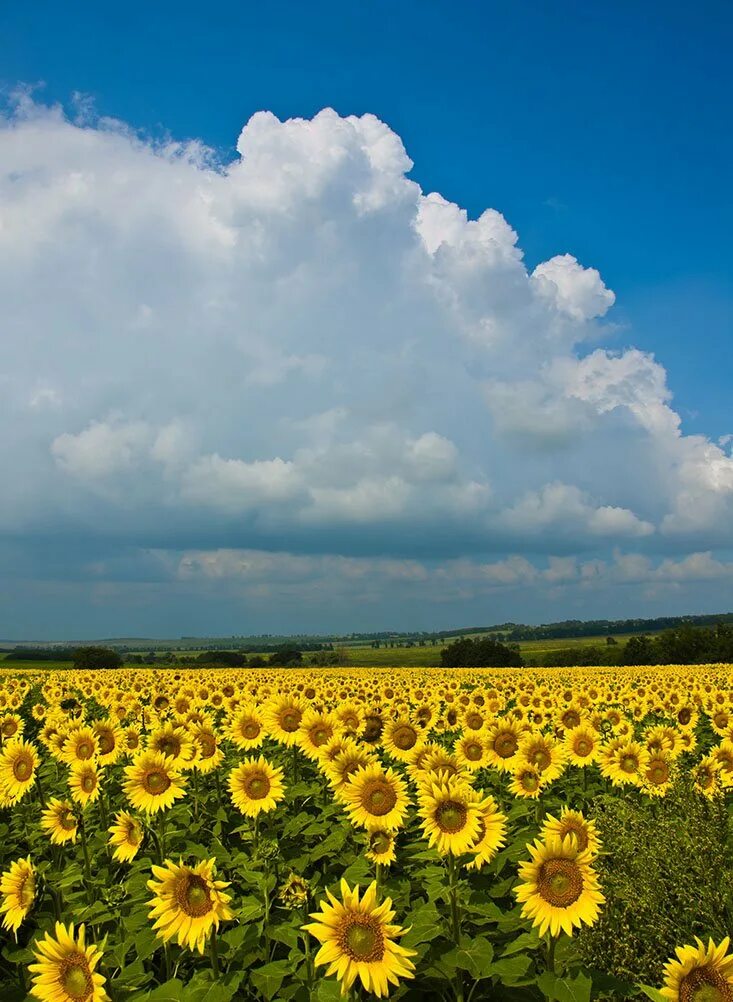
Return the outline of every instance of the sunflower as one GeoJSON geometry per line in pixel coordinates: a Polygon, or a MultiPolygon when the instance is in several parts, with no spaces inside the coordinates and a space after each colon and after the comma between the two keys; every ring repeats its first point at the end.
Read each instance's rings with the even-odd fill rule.
{"type": "Polygon", "coordinates": [[[148,750],[159,752],[171,760],[171,764],[177,769],[182,769],[191,761],[195,753],[194,743],[189,733],[183,727],[177,727],[170,723],[166,723],[158,728],[149,735],[147,742],[148,750]]]}
{"type": "Polygon", "coordinates": [[[349,781],[341,790],[341,796],[352,823],[370,830],[387,828],[394,829],[401,827],[407,814],[409,802],[405,781],[391,768],[384,769],[378,764],[371,764],[360,768],[352,775],[349,781]]]}
{"type": "Polygon", "coordinates": [[[638,741],[617,740],[602,750],[601,773],[617,787],[629,783],[639,787],[644,784],[644,774],[649,758],[649,753],[638,741]]]}
{"type": "Polygon", "coordinates": [[[538,799],[543,788],[546,784],[542,775],[539,771],[536,766],[529,764],[518,766],[513,773],[511,782],[509,784],[509,790],[515,796],[530,799],[538,799]]]}
{"type": "Polygon", "coordinates": [[[594,820],[587,820],[581,812],[563,808],[559,819],[548,813],[539,835],[544,841],[554,836],[563,839],[570,834],[576,841],[581,851],[588,850],[592,858],[597,856],[600,850],[600,841],[594,820]]]}
{"type": "Polygon", "coordinates": [[[375,829],[367,833],[367,843],[366,858],[380,865],[389,865],[396,861],[396,854],[395,849],[396,845],[395,838],[395,833],[387,829],[375,829]]]}
{"type": "Polygon", "coordinates": [[[300,701],[289,696],[282,696],[265,708],[265,721],[269,734],[280,743],[288,747],[297,743],[299,730],[304,710],[304,706],[300,701]]]}
{"type": "Polygon", "coordinates": [[[224,759],[224,754],[218,744],[217,737],[212,728],[207,722],[203,722],[193,727],[193,736],[195,743],[196,752],[192,762],[195,769],[202,773],[209,773],[214,771],[224,759]]]}
{"type": "Polygon", "coordinates": [[[49,835],[52,844],[59,845],[69,842],[75,842],[77,834],[78,825],[72,804],[53,797],[49,802],[47,808],[42,812],[40,825],[49,835]]]}
{"type": "Polygon", "coordinates": [[[18,714],[14,713],[6,713],[0,719],[0,743],[21,737],[24,729],[24,722],[18,714]]]}
{"type": "Polygon", "coordinates": [[[222,892],[230,883],[214,879],[215,859],[211,858],[192,867],[166,859],[163,866],[152,865],[152,874],[157,879],[148,881],[147,886],[154,896],[149,903],[151,919],[155,918],[154,929],[164,942],[176,937],[178,944],[203,953],[209,934],[217,929],[220,921],[229,921],[235,916],[228,906],[231,896],[222,892]]]}
{"type": "Polygon", "coordinates": [[[75,727],[66,737],[61,753],[61,759],[70,765],[78,761],[89,761],[97,755],[98,747],[98,737],[92,728],[86,727],[75,727]]]}
{"type": "Polygon", "coordinates": [[[673,778],[673,761],[671,752],[661,750],[650,753],[643,775],[643,788],[646,793],[653,796],[664,796],[672,786],[673,778]]]}
{"type": "Polygon", "coordinates": [[[101,720],[94,723],[93,728],[97,738],[98,756],[98,761],[100,765],[114,764],[119,758],[123,752],[123,737],[119,726],[111,720],[101,720]]]}
{"type": "Polygon", "coordinates": [[[333,761],[322,767],[334,791],[335,798],[342,799],[342,793],[353,775],[361,768],[371,765],[376,765],[379,769],[379,763],[374,753],[353,743],[353,747],[348,747],[343,751],[336,755],[333,761]]]}
{"type": "Polygon", "coordinates": [[[489,763],[489,751],[487,743],[481,734],[473,733],[465,734],[458,738],[454,745],[454,753],[457,761],[462,767],[471,772],[476,771],[489,763]]]}
{"type": "Polygon", "coordinates": [[[478,795],[466,782],[459,779],[449,779],[424,788],[420,798],[419,813],[422,820],[422,828],[431,846],[436,848],[441,855],[459,855],[467,851],[479,839],[482,808],[478,795]]]}
{"type": "Polygon", "coordinates": [[[336,734],[337,728],[337,722],[333,715],[326,713],[320,713],[309,709],[303,716],[298,732],[298,744],[305,755],[312,760],[318,759],[320,751],[336,734]]]}
{"type": "Polygon", "coordinates": [[[9,868],[0,877],[0,892],[3,898],[0,908],[0,913],[4,913],[2,922],[3,928],[13,932],[17,940],[17,930],[30,910],[35,899],[35,872],[30,857],[21,858],[11,864],[9,868]]]}
{"type": "Polygon", "coordinates": [[[302,927],[317,939],[322,945],[315,958],[315,965],[328,965],[326,975],[336,975],[341,984],[341,994],[346,995],[358,977],[366,991],[371,992],[379,998],[388,995],[390,985],[398,985],[400,979],[414,978],[415,966],[409,958],[416,953],[403,947],[394,940],[406,931],[391,923],[394,917],[391,898],[386,898],[381,905],[377,905],[377,885],[374,881],[360,898],[358,884],[351,890],[347,882],[341,880],[341,902],[328,890],[328,902],[321,901],[321,912],[310,913],[315,921],[302,927]]]}
{"type": "Polygon", "coordinates": [[[148,813],[153,813],[170,807],[175,800],[186,795],[181,774],[161,752],[148,751],[140,752],[131,765],[125,767],[124,771],[127,778],[123,785],[126,797],[133,806],[148,813]]]}
{"type": "Polygon", "coordinates": [[[238,710],[236,717],[231,720],[227,729],[227,735],[238,748],[245,749],[256,749],[262,745],[265,735],[264,719],[255,704],[250,703],[238,710]]]}
{"type": "Polygon", "coordinates": [[[504,719],[491,727],[484,735],[488,750],[487,754],[489,764],[500,770],[509,771],[513,769],[523,731],[522,726],[518,721],[504,719]]]}
{"type": "Polygon", "coordinates": [[[721,769],[719,764],[711,754],[701,759],[692,769],[692,775],[694,782],[694,788],[708,799],[713,799],[720,790],[721,782],[721,769]]]}
{"type": "Polygon", "coordinates": [[[34,745],[22,739],[14,739],[4,745],[0,762],[0,787],[8,803],[17,803],[33,785],[35,779],[38,756],[34,745]]]}
{"type": "Polygon", "coordinates": [[[549,783],[558,778],[565,769],[566,757],[563,746],[551,736],[540,734],[528,734],[522,740],[518,749],[517,762],[522,764],[526,763],[535,766],[542,776],[544,782],[549,783]]]}
{"type": "Polygon", "coordinates": [[[228,783],[232,801],[241,813],[249,817],[256,817],[260,814],[272,811],[285,796],[285,789],[283,783],[283,769],[272,765],[261,755],[257,760],[251,759],[243,762],[230,773],[228,783]]]}
{"type": "Polygon", "coordinates": [[[143,829],[139,820],[127,812],[120,811],[116,814],[113,825],[107,830],[110,834],[109,844],[114,846],[113,858],[119,862],[130,862],[135,856],[139,850],[143,839],[143,829]]]}
{"type": "Polygon", "coordinates": [[[665,982],[660,994],[671,1002],[733,1002],[733,954],[728,953],[730,942],[729,937],[724,938],[717,947],[710,938],[707,948],[697,936],[696,945],[676,948],[677,960],[671,960],[664,966],[665,982]]]}
{"type": "Polygon", "coordinates": [[[392,757],[402,761],[409,761],[413,750],[424,741],[419,729],[407,716],[401,716],[386,723],[382,735],[382,744],[385,749],[392,757]]]}
{"type": "Polygon", "coordinates": [[[106,978],[95,970],[103,954],[95,944],[85,945],[85,925],[80,925],[75,939],[73,922],[67,927],[57,921],[55,928],[55,937],[47,932],[44,939],[36,942],[37,949],[34,953],[37,963],[29,965],[29,969],[33,976],[32,994],[42,1002],[104,1002],[109,998],[104,989],[106,978]]]}
{"type": "Polygon", "coordinates": [[[575,837],[569,834],[563,839],[551,835],[546,841],[536,840],[533,846],[528,846],[532,860],[519,864],[519,875],[522,882],[515,890],[519,902],[523,902],[522,917],[532,919],[533,925],[538,926],[541,937],[548,929],[552,936],[558,936],[562,930],[571,936],[575,927],[594,924],[598,917],[600,906],[605,900],[600,890],[597,877],[591,866],[591,854],[589,850],[581,850],[575,837]]]}
{"type": "Polygon", "coordinates": [[[78,762],[70,767],[68,782],[72,799],[83,807],[99,798],[100,794],[100,781],[101,775],[94,761],[78,762]]]}
{"type": "Polygon", "coordinates": [[[585,766],[597,761],[600,753],[600,737],[598,731],[588,724],[582,724],[565,732],[563,741],[566,754],[570,763],[577,766],[585,766]]]}
{"type": "Polygon", "coordinates": [[[486,863],[491,861],[506,841],[507,817],[499,811],[493,797],[487,796],[480,803],[479,833],[476,840],[470,845],[468,851],[474,856],[466,865],[467,869],[479,869],[486,863]]]}

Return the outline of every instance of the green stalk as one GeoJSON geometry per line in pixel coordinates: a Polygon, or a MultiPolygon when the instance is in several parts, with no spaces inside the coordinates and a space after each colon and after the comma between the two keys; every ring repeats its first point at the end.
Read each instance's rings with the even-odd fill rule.
{"type": "MultiPolygon", "coordinates": [[[[461,919],[458,901],[457,886],[457,869],[454,855],[449,852],[448,859],[449,888],[452,934],[455,945],[458,946],[460,941],[460,923],[461,919]]],[[[463,979],[462,973],[456,970],[456,1002],[464,1002],[463,979]]]]}
{"type": "Polygon", "coordinates": [[[213,928],[210,944],[210,955],[212,971],[215,980],[218,980],[220,974],[217,939],[217,933],[216,928],[213,928]]]}

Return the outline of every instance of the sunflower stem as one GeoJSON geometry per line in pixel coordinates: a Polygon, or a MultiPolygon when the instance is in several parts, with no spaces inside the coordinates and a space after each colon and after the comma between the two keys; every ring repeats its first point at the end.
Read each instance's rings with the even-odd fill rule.
{"type": "MultiPolygon", "coordinates": [[[[448,853],[449,892],[451,916],[452,934],[455,945],[458,946],[460,941],[460,914],[458,902],[457,885],[457,872],[455,858],[453,853],[448,853]]],[[[456,974],[456,1002],[464,1002],[463,981],[463,977],[461,972],[457,969],[456,974]]]]}
{"type": "Polygon", "coordinates": [[[216,928],[213,928],[210,944],[210,955],[212,972],[215,979],[219,979],[219,960],[216,928]]]}
{"type": "Polygon", "coordinates": [[[84,874],[87,885],[91,884],[91,871],[86,829],[83,812],[79,814],[79,829],[81,840],[84,864],[84,874]]]}
{"type": "Polygon", "coordinates": [[[550,934],[548,935],[547,952],[547,969],[549,973],[554,974],[555,972],[555,951],[557,942],[557,938],[550,934]]]}
{"type": "Polygon", "coordinates": [[[193,769],[193,814],[194,818],[198,818],[198,799],[199,795],[198,776],[198,770],[193,769]]]}
{"type": "Polygon", "coordinates": [[[43,786],[40,774],[40,769],[36,771],[36,781],[38,793],[39,798],[42,809],[46,809],[46,800],[43,786]]]}
{"type": "Polygon", "coordinates": [[[170,946],[167,941],[164,945],[164,955],[165,975],[166,981],[171,981],[171,957],[170,946]]]}

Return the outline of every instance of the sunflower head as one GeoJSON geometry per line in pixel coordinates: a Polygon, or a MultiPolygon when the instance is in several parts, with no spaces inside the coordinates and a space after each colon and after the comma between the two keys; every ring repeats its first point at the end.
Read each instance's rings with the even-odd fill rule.
{"type": "Polygon", "coordinates": [[[733,1002],[733,954],[729,953],[730,940],[727,936],[718,946],[711,939],[706,947],[701,940],[696,938],[696,945],[677,948],[676,952],[677,958],[668,962],[665,968],[665,982],[660,994],[672,1002],[733,1002]]]}
{"type": "Polygon", "coordinates": [[[57,921],[54,935],[47,933],[43,939],[36,942],[35,958],[37,962],[28,967],[33,976],[33,994],[43,1002],[104,1002],[109,998],[104,989],[106,978],[95,970],[102,956],[101,951],[93,944],[85,945],[85,925],[80,925],[76,936],[73,923],[67,926],[57,921]]]}

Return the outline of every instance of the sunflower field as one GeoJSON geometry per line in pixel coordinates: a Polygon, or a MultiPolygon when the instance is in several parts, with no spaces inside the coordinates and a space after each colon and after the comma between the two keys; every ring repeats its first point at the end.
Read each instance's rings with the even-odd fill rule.
{"type": "Polygon", "coordinates": [[[733,783],[733,672],[728,665],[698,667],[528,670],[436,669],[127,669],[93,672],[26,670],[0,673],[0,1000],[57,1002],[224,1002],[253,999],[334,1002],[339,998],[524,1002],[650,999],[678,1002],[733,1002],[733,835],[730,806],[733,783]]]}

